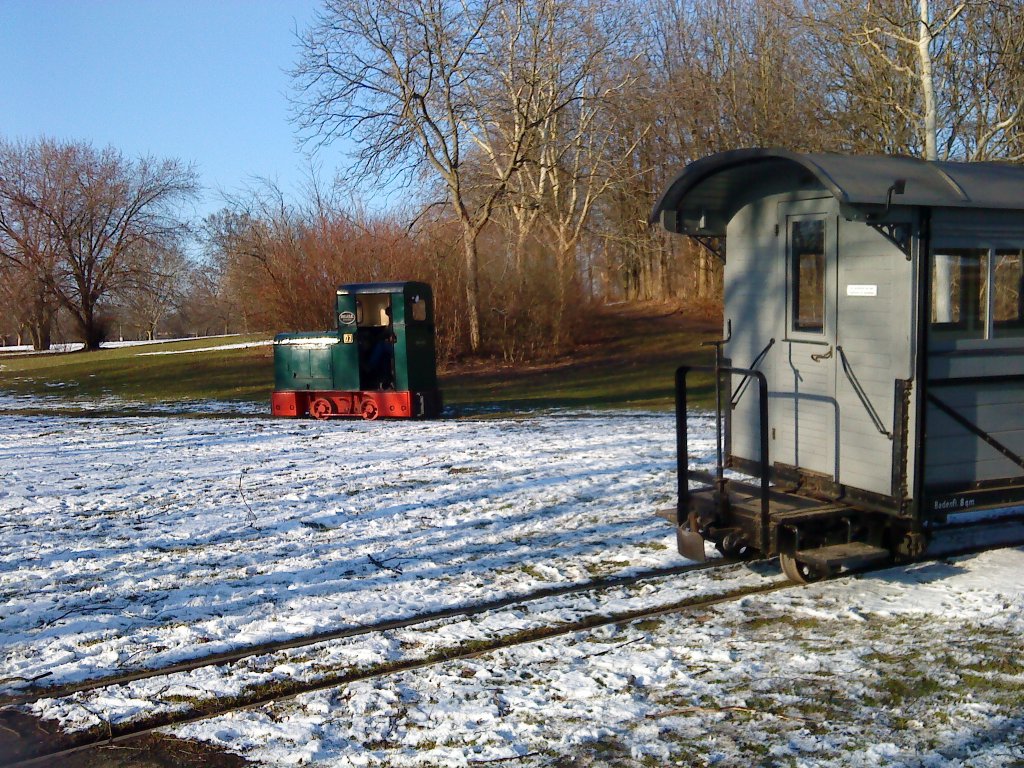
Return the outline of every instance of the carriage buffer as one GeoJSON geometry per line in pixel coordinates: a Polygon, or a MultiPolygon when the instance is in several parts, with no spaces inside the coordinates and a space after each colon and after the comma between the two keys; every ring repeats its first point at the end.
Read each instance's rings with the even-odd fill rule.
{"type": "Polygon", "coordinates": [[[309,415],[320,420],[334,417],[389,418],[438,417],[443,403],[437,385],[433,297],[430,286],[420,282],[348,284],[337,288],[335,310],[337,329],[325,332],[278,334],[273,341],[275,386],[271,401],[273,416],[298,417],[309,415]]]}
{"type": "Polygon", "coordinates": [[[715,364],[700,372],[710,378],[718,407],[715,458],[690,467],[686,420],[697,367],[677,371],[678,503],[674,513],[681,553],[702,558],[706,540],[728,555],[779,555],[786,574],[804,582],[840,570],[933,552],[942,540],[964,542],[983,529],[1018,542],[1024,529],[1018,519],[1024,493],[1024,167],[994,163],[928,162],[906,157],[862,157],[755,149],[723,152],[689,164],[666,189],[651,216],[668,230],[698,240],[724,260],[724,317],[722,338],[715,342],[715,364]]]}

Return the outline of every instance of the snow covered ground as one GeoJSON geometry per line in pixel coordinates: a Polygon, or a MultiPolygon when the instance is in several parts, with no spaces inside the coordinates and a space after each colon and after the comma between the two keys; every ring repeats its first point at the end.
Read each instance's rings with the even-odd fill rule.
{"type": "Polygon", "coordinates": [[[68,681],[114,669],[128,660],[161,664],[189,656],[359,622],[366,623],[616,573],[663,566],[676,560],[668,527],[652,513],[671,500],[673,452],[669,417],[641,416],[387,423],[158,418],[76,419],[7,416],[1,421],[0,472],[6,480],[0,493],[0,580],[4,661],[0,677],[50,675],[48,682],[68,681]]]}
{"type": "MultiPolygon", "coordinates": [[[[237,334],[224,334],[215,336],[195,337],[186,337],[146,340],[127,340],[103,342],[100,346],[105,349],[148,346],[195,340],[199,338],[210,339],[236,338],[237,334]]],[[[36,354],[80,351],[85,345],[80,342],[53,344],[49,349],[41,351],[35,349],[30,345],[20,345],[0,346],[0,356],[7,354],[31,353],[36,354]]],[[[230,349],[273,344],[271,340],[249,344],[219,345],[191,351],[208,351],[214,349],[230,349]]],[[[175,354],[175,352],[163,352],[162,354],[175,354]]],[[[156,352],[138,354],[161,354],[156,352]]]]}
{"type": "Polygon", "coordinates": [[[719,607],[697,622],[687,615],[625,625],[510,649],[483,657],[309,695],[276,706],[177,729],[179,735],[207,740],[272,766],[311,763],[342,766],[451,765],[604,766],[892,766],[1020,766],[1024,760],[1024,667],[1021,662],[1024,551],[1002,550],[952,562],[894,569],[858,579],[745,599],[719,607]]]}
{"type": "MultiPolygon", "coordinates": [[[[395,423],[278,421],[262,418],[127,417],[107,419],[1,416],[0,430],[0,686],[9,692],[41,674],[49,684],[79,680],[134,666],[157,666],[230,648],[524,593],[539,588],[679,564],[671,529],[652,513],[674,501],[674,429],[671,415],[615,413],[395,423]]],[[[583,765],[1016,766],[1024,765],[1024,550],[1007,549],[950,561],[893,569],[859,578],[751,597],[704,612],[619,625],[303,696],[288,702],[177,729],[179,735],[210,741],[268,765],[583,765]]],[[[359,666],[400,659],[597,607],[552,600],[524,609],[335,643],[305,652],[257,660],[240,672],[210,669],[155,683],[38,704],[35,711],[76,728],[154,710],[336,665],[359,666]]],[[[778,580],[777,572],[758,565],[610,593],[603,599],[633,604],[778,580]]],[[[707,423],[693,425],[696,451],[713,451],[707,423]]]]}

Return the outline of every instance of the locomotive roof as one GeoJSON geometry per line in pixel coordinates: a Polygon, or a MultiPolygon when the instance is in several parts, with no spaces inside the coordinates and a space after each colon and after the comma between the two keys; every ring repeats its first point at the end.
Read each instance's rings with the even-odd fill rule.
{"type": "Polygon", "coordinates": [[[1024,167],[1007,163],[987,162],[970,163],[930,161],[904,156],[858,156],[827,153],[803,154],[781,149],[741,149],[718,153],[688,164],[669,185],[651,212],[651,223],[661,220],[663,212],[679,212],[676,225],[667,227],[676,231],[713,236],[724,236],[726,223],[748,199],[752,188],[766,188],[772,191],[824,189],[854,212],[866,213],[886,206],[890,197],[893,205],[985,209],[1024,209],[1024,167]],[[903,193],[893,188],[899,180],[903,182],[903,193]]]}
{"type": "Polygon", "coordinates": [[[395,293],[403,293],[407,290],[430,291],[430,286],[426,283],[414,281],[398,282],[362,283],[340,285],[337,290],[338,295],[353,294],[372,294],[395,293]]]}

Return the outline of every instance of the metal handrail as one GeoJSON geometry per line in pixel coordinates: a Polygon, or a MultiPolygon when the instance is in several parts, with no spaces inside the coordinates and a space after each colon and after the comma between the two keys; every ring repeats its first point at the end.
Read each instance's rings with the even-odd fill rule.
{"type": "Polygon", "coordinates": [[[838,351],[844,373],[866,410],[876,429],[890,440],[895,439],[892,431],[886,429],[884,423],[874,407],[855,374],[842,346],[838,345],[834,348],[838,351]]]}
{"type": "MultiPolygon", "coordinates": [[[[758,383],[759,401],[760,477],[760,522],[762,538],[768,530],[770,504],[769,479],[770,469],[768,439],[768,397],[767,380],[763,371],[727,366],[680,366],[675,373],[676,395],[677,450],[677,525],[681,525],[689,505],[689,459],[687,441],[687,407],[688,403],[686,377],[691,371],[712,373],[715,379],[716,395],[721,392],[722,374],[735,374],[756,379],[758,383]]],[[[718,453],[717,477],[722,478],[724,469],[722,454],[718,453]]],[[[721,419],[719,413],[716,422],[717,441],[721,444],[721,419]]]]}
{"type": "MultiPolygon", "coordinates": [[[[734,408],[738,405],[750,377],[745,375],[733,392],[730,401],[732,407],[734,408]]],[[[774,336],[749,365],[749,369],[756,369],[776,342],[774,336]]]]}

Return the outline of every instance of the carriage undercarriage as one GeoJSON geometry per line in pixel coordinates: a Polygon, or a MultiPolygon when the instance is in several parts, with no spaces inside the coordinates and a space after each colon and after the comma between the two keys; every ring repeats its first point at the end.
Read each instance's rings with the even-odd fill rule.
{"type": "Polygon", "coordinates": [[[899,558],[910,558],[921,554],[925,544],[924,534],[915,534],[883,514],[869,512],[850,505],[774,489],[769,492],[767,516],[763,515],[760,491],[756,486],[736,479],[689,493],[686,515],[677,524],[677,543],[681,554],[691,559],[704,559],[704,541],[710,541],[726,557],[742,559],[760,553],[767,557],[778,556],[784,573],[795,582],[810,582],[847,570],[878,566],[899,558]]]}

